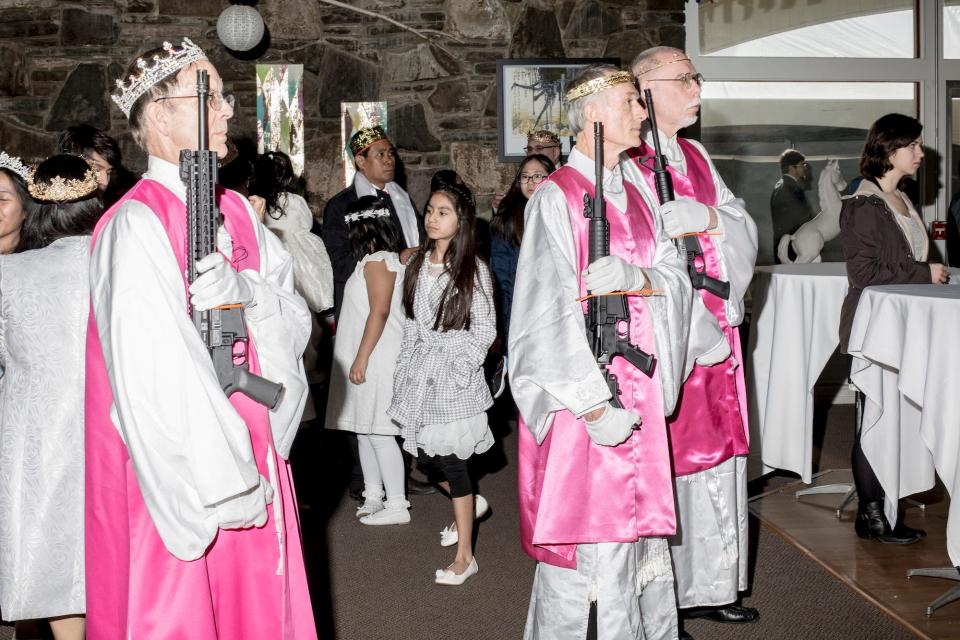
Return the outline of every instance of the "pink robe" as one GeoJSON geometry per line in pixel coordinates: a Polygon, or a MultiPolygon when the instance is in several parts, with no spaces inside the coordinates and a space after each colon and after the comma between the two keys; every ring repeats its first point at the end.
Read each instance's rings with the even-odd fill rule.
{"type": "MultiPolygon", "coordinates": [[[[268,518],[264,527],[235,530],[221,530],[201,558],[187,562],[174,557],[164,546],[145,505],[130,456],[109,415],[113,397],[94,315],[91,311],[87,336],[86,377],[86,518],[87,638],[94,640],[150,639],[230,640],[255,639],[313,640],[317,637],[307,585],[295,495],[288,463],[273,452],[274,474],[267,466],[268,447],[274,447],[267,410],[240,393],[232,395],[230,402],[247,424],[260,475],[273,479],[274,505],[267,506],[268,518]],[[274,515],[279,505],[282,522],[278,528],[274,515]]],[[[143,179],[102,217],[94,232],[92,246],[121,203],[133,199],[149,206],[164,226],[182,273],[185,267],[186,221],[184,202],[156,181],[143,179]]],[[[237,193],[218,190],[218,198],[226,229],[233,241],[234,269],[258,269],[260,260],[256,235],[250,216],[237,193]]],[[[256,352],[252,341],[248,348],[251,373],[260,373],[256,352]]]]}
{"type": "MultiPolygon", "coordinates": [[[[582,421],[566,410],[556,412],[550,429],[540,446],[521,418],[519,429],[519,490],[521,538],[524,551],[537,560],[561,567],[576,568],[576,545],[583,543],[614,542],[636,542],[640,537],[672,535],[676,529],[672,479],[662,398],[658,375],[649,378],[620,357],[610,365],[620,384],[622,405],[641,414],[643,425],[627,441],[613,448],[592,443],[582,421]]],[[[607,214],[610,225],[610,253],[628,259],[633,265],[652,265],[657,241],[653,221],[638,190],[626,182],[628,214],[619,211],[607,201],[607,214]]],[[[588,266],[588,221],[583,215],[583,195],[593,196],[595,186],[572,167],[561,167],[547,179],[561,188],[568,203],[569,218],[576,244],[578,273],[588,266]]],[[[650,314],[642,297],[629,297],[631,341],[647,353],[654,353],[654,334],[650,314]]],[[[579,293],[587,295],[582,280],[579,293]]]]}
{"type": "MultiPolygon", "coordinates": [[[[677,408],[669,421],[671,448],[675,475],[683,476],[709,469],[736,455],[746,455],[749,449],[745,382],[742,366],[732,367],[732,360],[706,368],[696,364],[683,385],[677,408]]],[[[685,176],[669,166],[676,196],[695,199],[709,206],[716,206],[716,191],[710,168],[706,160],[690,142],[678,137],[678,142],[685,158],[687,172],[685,176]]],[[[730,345],[732,358],[743,365],[742,352],[738,329],[729,325],[724,307],[725,301],[702,289],[699,294],[706,307],[716,318],[730,345]]],[[[718,253],[709,235],[699,235],[706,273],[715,278],[722,279],[718,253]]],[[[657,193],[650,162],[642,163],[641,159],[653,153],[645,144],[630,152],[648,183],[652,193],[657,193]]]]}

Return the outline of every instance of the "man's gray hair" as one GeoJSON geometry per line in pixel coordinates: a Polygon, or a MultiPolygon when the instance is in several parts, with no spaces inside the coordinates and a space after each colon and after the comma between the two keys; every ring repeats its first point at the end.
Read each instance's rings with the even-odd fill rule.
{"type": "Polygon", "coordinates": [[[686,55],[684,51],[675,47],[665,46],[654,46],[640,52],[632,61],[630,65],[630,69],[637,77],[638,82],[643,79],[639,76],[642,72],[638,72],[638,68],[649,68],[661,60],[674,58],[686,55]]]}
{"type": "MultiPolygon", "coordinates": [[[[603,91],[574,100],[569,103],[567,113],[568,124],[573,134],[577,135],[583,130],[586,124],[585,108],[589,104],[602,98],[603,91]]],[[[567,92],[585,83],[595,79],[605,77],[622,70],[612,64],[594,64],[586,67],[579,71],[572,81],[566,88],[567,92]]]]}

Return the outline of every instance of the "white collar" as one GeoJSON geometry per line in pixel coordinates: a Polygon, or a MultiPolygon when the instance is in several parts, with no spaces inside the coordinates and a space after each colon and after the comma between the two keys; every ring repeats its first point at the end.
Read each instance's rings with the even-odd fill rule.
{"type": "MultiPolygon", "coordinates": [[[[658,134],[662,152],[666,158],[668,163],[678,169],[685,174],[685,158],[679,145],[677,133],[668,139],[662,131],[658,130],[658,134]]],[[[646,142],[652,151],[654,147],[652,130],[647,126],[644,136],[646,142]]]]}
{"type": "Polygon", "coordinates": [[[354,189],[359,197],[366,195],[376,195],[376,191],[383,191],[392,195],[398,191],[403,191],[396,182],[387,182],[382,189],[377,187],[358,170],[354,176],[354,189]]]}
{"type": "MultiPolygon", "coordinates": [[[[577,149],[573,148],[568,156],[566,165],[578,171],[592,183],[594,183],[596,178],[595,162],[577,149]]],[[[621,167],[618,160],[618,164],[611,170],[604,167],[603,187],[605,192],[612,193],[622,193],[624,189],[623,184],[623,176],[621,167]]]]}
{"type": "Polygon", "coordinates": [[[160,183],[182,199],[186,200],[186,186],[180,177],[179,166],[152,155],[148,157],[148,167],[143,177],[160,183]]]}

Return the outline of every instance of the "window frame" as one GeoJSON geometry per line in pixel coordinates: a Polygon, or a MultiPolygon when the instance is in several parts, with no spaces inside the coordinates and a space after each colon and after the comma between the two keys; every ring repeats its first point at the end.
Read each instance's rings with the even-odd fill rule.
{"type": "MultiPolygon", "coordinates": [[[[939,172],[940,186],[930,185],[931,180],[923,175],[922,195],[924,202],[922,214],[925,221],[944,220],[952,188],[948,163],[950,150],[947,82],[960,80],[960,60],[943,60],[943,14],[944,0],[935,3],[915,1],[917,57],[911,59],[897,58],[850,58],[796,57],[780,58],[701,56],[699,46],[699,3],[686,2],[686,53],[696,68],[708,81],[829,82],[905,82],[917,85],[918,118],[924,125],[924,146],[935,151],[940,163],[939,172]]],[[[944,250],[943,241],[937,240],[940,251],[944,250]]],[[[928,165],[927,174],[935,168],[928,165]]],[[[933,154],[927,154],[928,162],[933,154]]]]}

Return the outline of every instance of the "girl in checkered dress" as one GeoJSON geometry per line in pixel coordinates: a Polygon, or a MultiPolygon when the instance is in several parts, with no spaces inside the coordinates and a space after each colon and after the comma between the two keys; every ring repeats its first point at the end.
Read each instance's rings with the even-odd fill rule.
{"type": "Polygon", "coordinates": [[[407,266],[403,285],[404,335],[394,376],[393,399],[388,413],[402,428],[405,449],[418,456],[418,467],[437,479],[452,498],[455,523],[440,533],[442,546],[458,545],[455,560],[445,569],[436,570],[435,583],[457,586],[479,570],[472,551],[473,520],[487,511],[487,502],[480,496],[475,497],[466,462],[472,456],[488,450],[494,442],[485,411],[494,403],[481,368],[497,332],[491,275],[486,265],[475,256],[475,202],[468,188],[455,184],[440,184],[432,192],[424,214],[425,239],[407,266]]]}

